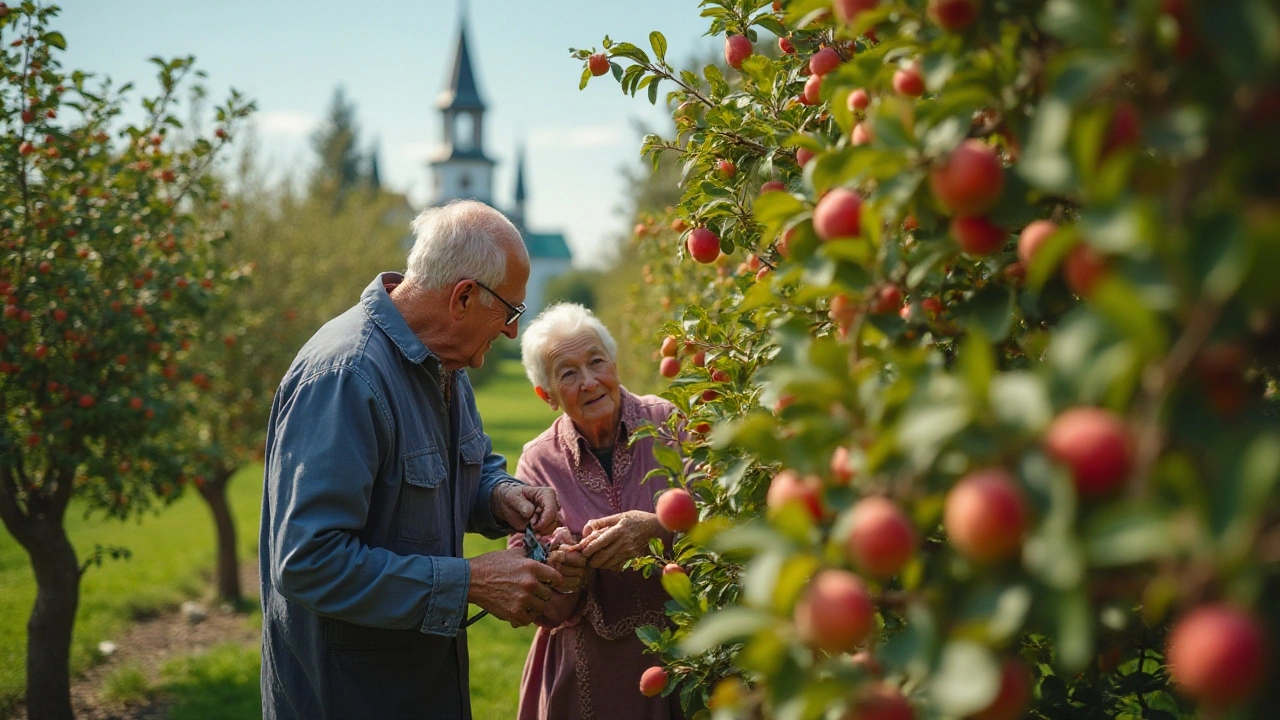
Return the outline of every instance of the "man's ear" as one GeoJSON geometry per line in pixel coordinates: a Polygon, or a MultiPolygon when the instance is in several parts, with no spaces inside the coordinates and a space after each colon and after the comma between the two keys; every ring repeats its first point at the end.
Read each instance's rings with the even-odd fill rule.
{"type": "Polygon", "coordinates": [[[473,302],[475,285],[471,280],[461,280],[454,285],[450,295],[449,306],[450,317],[456,321],[462,320],[473,302]]]}
{"type": "Polygon", "coordinates": [[[549,407],[553,410],[559,410],[558,404],[555,401],[543,387],[539,386],[535,386],[534,390],[538,397],[548,404],[549,407]]]}

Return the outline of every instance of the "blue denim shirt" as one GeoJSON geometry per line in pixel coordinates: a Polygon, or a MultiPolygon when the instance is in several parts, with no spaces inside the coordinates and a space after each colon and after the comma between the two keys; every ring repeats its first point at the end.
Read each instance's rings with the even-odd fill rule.
{"type": "Polygon", "coordinates": [[[359,304],[322,327],[298,354],[275,395],[268,429],[259,545],[263,614],[262,683],[264,714],[266,718],[469,717],[465,620],[470,571],[461,553],[464,530],[498,537],[512,530],[494,518],[490,504],[492,490],[501,482],[515,482],[484,432],[466,372],[455,372],[448,413],[439,384],[441,363],[413,333],[391,301],[387,288],[403,280],[398,273],[383,273],[366,288],[359,304]]]}

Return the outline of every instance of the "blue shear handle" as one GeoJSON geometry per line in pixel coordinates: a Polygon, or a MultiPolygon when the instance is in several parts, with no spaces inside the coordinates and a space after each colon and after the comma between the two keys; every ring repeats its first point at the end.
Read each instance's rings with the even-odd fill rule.
{"type": "MultiPolygon", "coordinates": [[[[526,557],[545,564],[548,558],[547,552],[545,547],[538,539],[531,526],[527,526],[524,532],[524,542],[526,557]]],[[[489,614],[487,610],[483,610],[466,621],[465,627],[468,627],[485,616],[489,614]]]]}

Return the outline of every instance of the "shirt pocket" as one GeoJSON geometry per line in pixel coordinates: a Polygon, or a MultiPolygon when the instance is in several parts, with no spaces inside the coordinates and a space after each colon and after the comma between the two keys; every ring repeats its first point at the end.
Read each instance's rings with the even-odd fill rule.
{"type": "Polygon", "coordinates": [[[440,452],[435,447],[408,452],[403,457],[403,480],[400,496],[399,528],[398,537],[400,541],[417,545],[435,545],[442,536],[447,536],[451,530],[450,514],[451,506],[447,476],[447,466],[440,452]]]}
{"type": "Polygon", "coordinates": [[[474,497],[480,482],[482,472],[483,462],[486,456],[485,439],[482,433],[477,432],[460,443],[460,453],[461,465],[459,469],[459,488],[466,498],[474,497]]]}

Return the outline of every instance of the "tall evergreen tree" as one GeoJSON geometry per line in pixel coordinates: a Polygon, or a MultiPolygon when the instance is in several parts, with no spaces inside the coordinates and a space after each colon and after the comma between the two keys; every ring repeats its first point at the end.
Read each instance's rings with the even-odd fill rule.
{"type": "Polygon", "coordinates": [[[362,183],[366,178],[364,171],[366,161],[359,149],[359,129],[356,122],[356,106],[347,98],[343,88],[339,86],[335,89],[325,123],[312,136],[312,145],[319,156],[320,162],[313,176],[311,187],[313,193],[332,194],[336,204],[340,204],[346,192],[362,183]]]}

